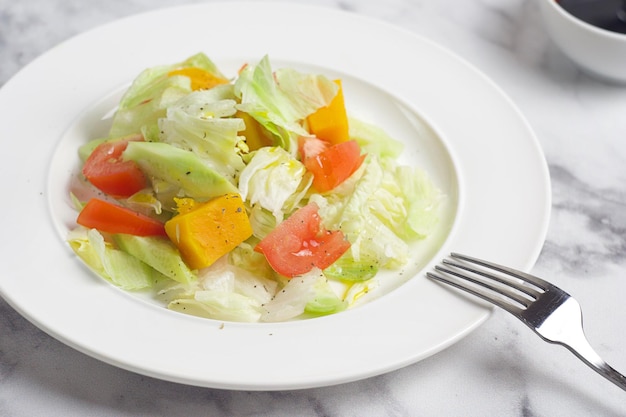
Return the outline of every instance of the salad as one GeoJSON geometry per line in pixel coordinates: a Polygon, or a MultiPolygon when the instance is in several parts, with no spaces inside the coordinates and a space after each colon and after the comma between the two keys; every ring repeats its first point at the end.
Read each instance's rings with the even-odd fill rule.
{"type": "Polygon", "coordinates": [[[377,287],[379,271],[399,269],[408,262],[410,244],[427,239],[438,223],[441,194],[422,170],[397,162],[403,146],[379,128],[348,115],[341,81],[288,68],[273,69],[267,55],[255,64],[246,64],[230,79],[202,52],[181,62],[145,69],[134,81],[118,103],[107,137],[88,140],[78,151],[82,165],[78,181],[71,189],[71,198],[78,212],[75,226],[66,237],[73,251],[99,276],[127,291],[148,291],[172,310],[218,320],[248,322],[283,321],[332,314],[352,307],[361,295],[377,287]]]}

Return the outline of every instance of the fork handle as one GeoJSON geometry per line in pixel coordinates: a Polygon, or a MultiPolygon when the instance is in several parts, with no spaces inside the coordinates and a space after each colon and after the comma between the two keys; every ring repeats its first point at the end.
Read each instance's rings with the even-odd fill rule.
{"type": "Polygon", "coordinates": [[[626,376],[625,376],[613,368],[603,360],[592,350],[590,352],[586,352],[586,356],[584,356],[579,352],[568,346],[567,347],[586,364],[608,380],[612,382],[626,392],[626,376]]]}
{"type": "Polygon", "coordinates": [[[593,365],[589,364],[590,366],[607,379],[622,389],[626,391],[626,377],[617,371],[605,362],[603,362],[599,365],[593,365]]]}
{"type": "Polygon", "coordinates": [[[626,392],[626,376],[625,376],[613,368],[600,357],[591,346],[581,330],[581,331],[577,338],[567,343],[561,343],[586,364],[608,380],[612,382],[626,392]]]}

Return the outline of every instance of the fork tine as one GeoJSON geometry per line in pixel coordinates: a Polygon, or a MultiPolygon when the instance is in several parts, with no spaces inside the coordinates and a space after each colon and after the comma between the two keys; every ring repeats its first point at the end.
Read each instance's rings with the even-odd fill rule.
{"type": "MultiPolygon", "coordinates": [[[[512,288],[521,294],[525,294],[535,301],[544,291],[537,291],[536,286],[530,287],[527,282],[520,283],[510,278],[517,278],[517,275],[506,276],[504,272],[500,269],[490,268],[484,265],[484,262],[476,267],[464,260],[458,261],[444,259],[442,262],[455,268],[461,269],[488,279],[503,284],[507,288],[512,288]]],[[[526,298],[518,298],[511,293],[511,295],[507,295],[526,307],[529,307],[526,298]]],[[[497,267],[499,265],[489,264],[497,267]]],[[[496,291],[495,286],[492,290],[496,291]]]]}
{"type": "Polygon", "coordinates": [[[452,270],[444,266],[436,265],[435,270],[440,273],[428,272],[426,274],[429,278],[437,280],[474,295],[501,308],[510,313],[516,316],[521,315],[522,309],[509,302],[505,302],[503,298],[494,296],[494,292],[504,296],[504,294],[489,284],[472,278],[468,276],[452,270]],[[448,278],[451,275],[457,277],[464,281],[474,282],[475,286],[461,281],[448,278]]]}
{"type": "MultiPolygon", "coordinates": [[[[461,260],[495,270],[500,272],[522,280],[544,291],[554,288],[554,285],[540,278],[518,270],[508,267],[462,254],[454,252],[449,255],[453,258],[461,260]]],[[[523,291],[525,290],[519,289],[523,291]]]]}

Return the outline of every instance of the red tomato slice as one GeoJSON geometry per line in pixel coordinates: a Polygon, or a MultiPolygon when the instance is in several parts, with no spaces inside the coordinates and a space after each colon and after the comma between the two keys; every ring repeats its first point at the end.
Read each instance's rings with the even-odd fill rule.
{"type": "Polygon", "coordinates": [[[144,188],[147,184],[146,177],[134,161],[122,161],[122,154],[126,148],[130,140],[143,140],[139,134],[137,137],[111,142],[105,142],[96,147],[92,152],[86,161],[83,167],[83,173],[88,180],[96,187],[105,193],[117,197],[128,197],[144,188]]]}
{"type": "Polygon", "coordinates": [[[315,203],[311,203],[297,211],[266,236],[254,249],[258,252],[263,253],[271,267],[277,272],[288,277],[292,277],[306,273],[315,267],[325,269],[333,263],[350,248],[350,244],[345,238],[343,233],[338,230],[330,231],[325,229],[321,224],[321,220],[318,213],[318,207],[315,203]]]}
{"type": "Polygon", "coordinates": [[[361,155],[359,146],[356,141],[351,140],[331,146],[313,157],[304,157],[304,166],[314,175],[313,185],[316,190],[320,192],[325,192],[333,189],[351,176],[360,166],[365,158],[365,155],[361,155]]]}
{"type": "Polygon", "coordinates": [[[166,236],[164,225],[157,220],[123,207],[92,197],[80,212],[77,219],[77,223],[88,228],[93,228],[105,233],[119,233],[130,234],[138,236],[166,236]]]}

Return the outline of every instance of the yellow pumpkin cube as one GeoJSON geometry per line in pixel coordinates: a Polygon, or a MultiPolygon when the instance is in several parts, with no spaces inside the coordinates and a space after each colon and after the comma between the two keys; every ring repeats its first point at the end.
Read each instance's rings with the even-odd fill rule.
{"type": "Polygon", "coordinates": [[[188,67],[175,70],[169,72],[167,76],[172,76],[181,75],[190,78],[192,90],[210,89],[218,85],[229,83],[229,80],[216,76],[202,69],[194,67],[188,67]]]}
{"type": "Polygon", "coordinates": [[[165,223],[165,229],[169,238],[178,248],[188,266],[192,269],[201,269],[209,266],[221,257],[229,252],[252,235],[252,228],[240,195],[236,194],[227,194],[202,203],[189,204],[186,200],[183,211],[165,223]]]}
{"type": "Polygon", "coordinates": [[[334,80],[339,87],[336,95],[328,106],[319,109],[307,117],[307,121],[310,132],[320,139],[327,141],[333,144],[341,143],[349,140],[349,130],[348,119],[344,101],[342,85],[340,80],[334,80]]]}

